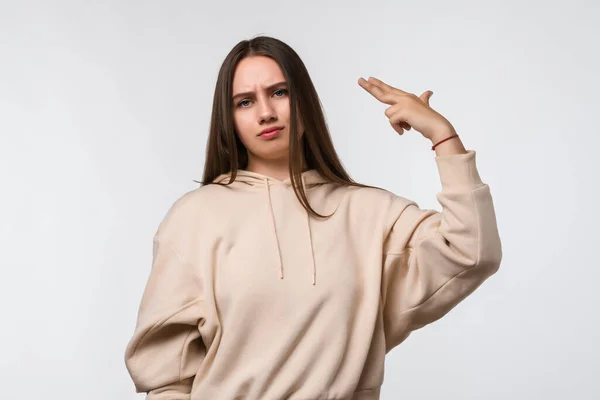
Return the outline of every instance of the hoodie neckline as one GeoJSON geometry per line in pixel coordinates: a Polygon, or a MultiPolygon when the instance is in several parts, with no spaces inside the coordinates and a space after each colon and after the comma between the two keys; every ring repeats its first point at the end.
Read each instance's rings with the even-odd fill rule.
{"type": "MultiPolygon", "coordinates": [[[[236,181],[259,184],[267,181],[271,183],[282,184],[288,186],[292,186],[291,177],[281,180],[277,178],[259,173],[241,169],[238,169],[236,177],[236,181]]],[[[301,179],[307,186],[328,182],[316,169],[311,169],[301,173],[301,179]]],[[[212,181],[214,183],[221,183],[230,179],[231,171],[220,175],[212,181]]]]}
{"type": "MultiPolygon", "coordinates": [[[[279,235],[277,231],[277,226],[273,206],[273,200],[271,196],[271,186],[274,184],[284,185],[291,188],[291,177],[282,180],[262,174],[245,170],[238,170],[234,183],[243,183],[264,189],[270,222],[270,226],[273,234],[279,274],[279,279],[284,280],[284,268],[279,235]]],[[[300,181],[308,197],[307,189],[311,186],[329,182],[316,169],[313,169],[302,172],[300,181]]],[[[315,257],[312,231],[310,219],[310,214],[304,209],[306,220],[306,229],[309,247],[308,249],[311,262],[312,271],[312,286],[316,285],[316,274],[317,270],[315,257]]],[[[219,175],[212,183],[220,183],[230,180],[231,172],[219,175]]]]}

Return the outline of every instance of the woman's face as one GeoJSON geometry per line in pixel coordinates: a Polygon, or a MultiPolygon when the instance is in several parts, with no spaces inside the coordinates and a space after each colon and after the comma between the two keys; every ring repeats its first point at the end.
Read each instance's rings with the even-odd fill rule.
{"type": "MultiPolygon", "coordinates": [[[[273,59],[262,56],[250,56],[240,61],[234,73],[233,84],[233,116],[235,128],[242,142],[248,151],[249,164],[264,161],[279,161],[288,159],[290,128],[290,108],[289,95],[285,78],[279,66],[273,59]],[[276,127],[282,130],[268,134],[262,134],[262,130],[276,127]]],[[[304,131],[301,124],[300,132],[304,131]]]]}

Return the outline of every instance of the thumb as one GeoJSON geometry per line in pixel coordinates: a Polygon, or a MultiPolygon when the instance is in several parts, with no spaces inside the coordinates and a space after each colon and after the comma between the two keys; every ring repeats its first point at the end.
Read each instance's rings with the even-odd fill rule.
{"type": "Polygon", "coordinates": [[[425,92],[419,97],[428,107],[429,105],[429,101],[433,94],[434,93],[430,90],[425,92]]]}

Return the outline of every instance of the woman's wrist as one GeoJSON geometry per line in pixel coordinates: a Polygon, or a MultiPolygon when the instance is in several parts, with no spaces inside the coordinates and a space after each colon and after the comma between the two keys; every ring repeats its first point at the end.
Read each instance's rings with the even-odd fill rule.
{"type": "Polygon", "coordinates": [[[462,142],[453,127],[442,131],[431,138],[432,144],[437,156],[451,155],[456,154],[464,154],[467,152],[462,142]]]}

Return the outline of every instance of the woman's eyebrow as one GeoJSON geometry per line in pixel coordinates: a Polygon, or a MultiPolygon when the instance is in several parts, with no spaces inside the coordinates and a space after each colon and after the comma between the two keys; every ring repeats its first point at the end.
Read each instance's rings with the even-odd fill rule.
{"type": "MultiPolygon", "coordinates": [[[[254,94],[254,92],[250,92],[252,91],[248,92],[238,93],[233,96],[233,99],[235,99],[239,97],[253,96],[254,94]]],[[[276,87],[283,85],[287,85],[287,82],[283,81],[271,85],[266,88],[267,91],[274,89],[276,87]]]]}

